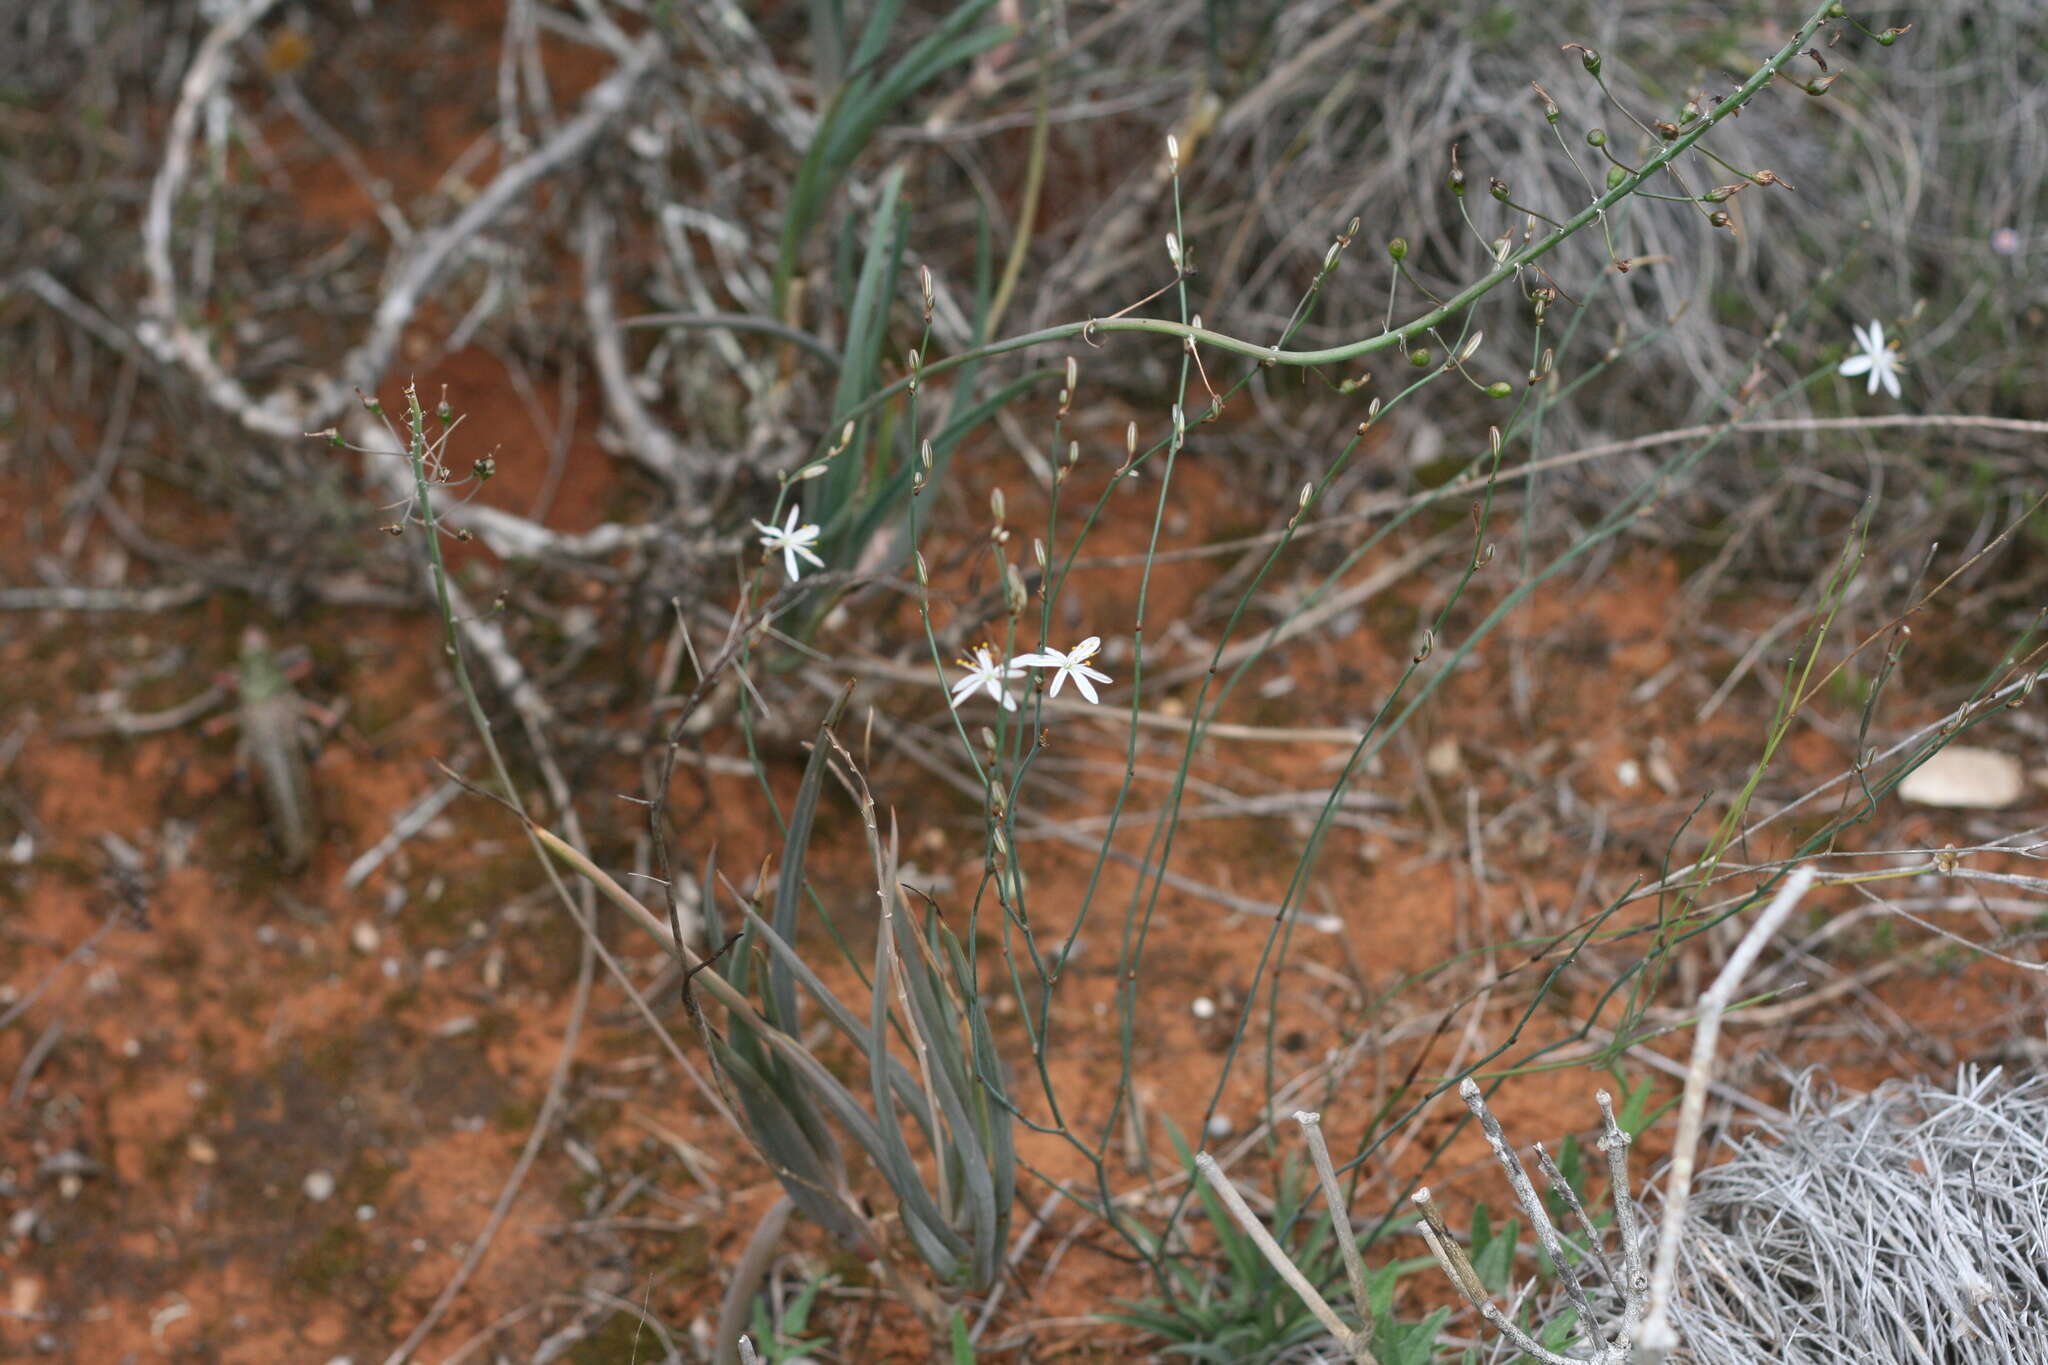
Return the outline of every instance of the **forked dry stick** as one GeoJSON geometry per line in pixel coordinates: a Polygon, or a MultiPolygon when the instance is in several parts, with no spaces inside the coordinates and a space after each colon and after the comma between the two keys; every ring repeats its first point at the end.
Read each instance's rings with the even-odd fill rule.
{"type": "Polygon", "coordinates": [[[1231,1214],[1275,1270],[1331,1335],[1336,1338],[1356,1365],[1378,1365],[1370,1347],[1370,1330],[1352,1330],[1293,1262],[1237,1190],[1211,1154],[1203,1151],[1194,1158],[1199,1172],[1221,1198],[1231,1214]]]}
{"type": "Polygon", "coordinates": [[[1689,1073],[1681,1104],[1678,1131],[1666,1184],[1665,1207],[1659,1234],[1658,1252],[1650,1280],[1646,1315],[1639,1334],[1637,1359],[1645,1365],[1662,1365],[1679,1343],[1668,1314],[1681,1239],[1722,1016],[1761,951],[1800,902],[1816,876],[1810,865],[1795,869],[1731,955],[1702,1001],[1689,1073]]]}

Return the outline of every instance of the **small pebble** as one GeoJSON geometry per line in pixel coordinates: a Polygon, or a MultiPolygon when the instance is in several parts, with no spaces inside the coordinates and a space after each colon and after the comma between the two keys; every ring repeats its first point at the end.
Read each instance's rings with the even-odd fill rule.
{"type": "Polygon", "coordinates": [[[357,921],[351,931],[351,944],[358,953],[367,956],[376,952],[381,940],[380,932],[374,925],[366,921],[357,921]]]}
{"type": "Polygon", "coordinates": [[[1189,1008],[1196,1019],[1207,1020],[1216,1016],[1217,1006],[1211,998],[1205,996],[1195,997],[1189,1008]]]}
{"type": "Polygon", "coordinates": [[[323,1169],[311,1172],[305,1177],[302,1188],[305,1195],[310,1201],[317,1203],[326,1201],[335,1193],[336,1181],[332,1174],[323,1169]]]}
{"type": "Polygon", "coordinates": [[[1205,1133],[1208,1138],[1219,1140],[1229,1137],[1234,1130],[1234,1121],[1225,1114],[1217,1113],[1210,1118],[1205,1125],[1205,1133]]]}

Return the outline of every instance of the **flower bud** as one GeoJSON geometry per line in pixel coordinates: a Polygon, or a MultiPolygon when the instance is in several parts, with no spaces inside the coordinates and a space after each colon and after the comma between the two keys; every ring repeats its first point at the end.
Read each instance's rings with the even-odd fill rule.
{"type": "Polygon", "coordinates": [[[1007,609],[1013,615],[1020,615],[1028,604],[1028,591],[1022,576],[1015,565],[1005,562],[1003,584],[1007,609]]]}
{"type": "Polygon", "coordinates": [[[1183,267],[1182,249],[1178,238],[1174,233],[1168,232],[1164,238],[1166,250],[1172,264],[1176,271],[1181,271],[1183,267]]]}
{"type": "Polygon", "coordinates": [[[994,522],[1000,525],[1006,520],[1006,501],[1003,491],[999,486],[990,491],[990,508],[994,522]]]}
{"type": "Polygon", "coordinates": [[[1172,173],[1177,174],[1180,166],[1180,150],[1177,137],[1173,134],[1169,133],[1166,138],[1166,146],[1169,168],[1172,173]]]}

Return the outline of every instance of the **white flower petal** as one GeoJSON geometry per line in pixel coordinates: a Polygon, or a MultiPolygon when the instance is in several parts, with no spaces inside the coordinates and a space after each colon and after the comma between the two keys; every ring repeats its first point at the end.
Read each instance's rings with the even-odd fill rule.
{"type": "Polygon", "coordinates": [[[1077,688],[1089,703],[1098,703],[1100,699],[1088,677],[1089,670],[1076,668],[1072,674],[1077,688]]]}
{"type": "Polygon", "coordinates": [[[1898,400],[1901,396],[1901,387],[1896,367],[1887,367],[1884,371],[1882,378],[1883,386],[1890,397],[1898,400]]]}
{"type": "Polygon", "coordinates": [[[1873,360],[1870,355],[1859,353],[1844,360],[1840,366],[1839,373],[1845,376],[1855,376],[1863,374],[1872,368],[1873,360]]]}

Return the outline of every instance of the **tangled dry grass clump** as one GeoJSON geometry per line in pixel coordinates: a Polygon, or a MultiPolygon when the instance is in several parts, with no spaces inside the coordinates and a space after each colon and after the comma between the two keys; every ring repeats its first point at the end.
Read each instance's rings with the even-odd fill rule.
{"type": "Polygon", "coordinates": [[[1815,1072],[1794,1079],[1787,1120],[1765,1122],[1730,1142],[1731,1152],[1696,1181],[1680,1259],[1687,1289],[1674,1314],[1697,1365],[1836,1365],[1853,1342],[1860,1360],[1943,1361],[1953,1365],[2032,1365],[2048,1338],[2048,1079],[1966,1069],[1951,1084],[1903,1079],[1868,1093],[1841,1093],[1815,1072]]]}

